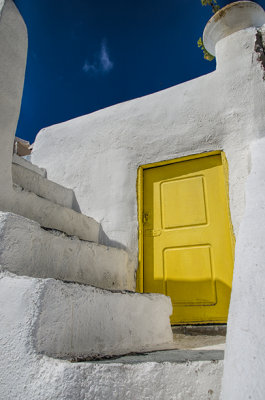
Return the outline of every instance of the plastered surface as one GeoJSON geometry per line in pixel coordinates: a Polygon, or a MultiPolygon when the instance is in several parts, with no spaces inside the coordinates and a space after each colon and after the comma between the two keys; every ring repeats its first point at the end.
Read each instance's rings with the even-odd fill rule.
{"type": "Polygon", "coordinates": [[[1,17],[1,12],[4,5],[5,0],[0,0],[0,15],[1,17]]]}
{"type": "Polygon", "coordinates": [[[133,290],[135,285],[134,281],[134,271],[128,264],[128,255],[124,250],[112,248],[85,241],[81,241],[76,237],[68,237],[62,233],[49,231],[42,229],[38,223],[15,214],[0,212],[0,264],[9,271],[16,274],[42,278],[52,278],[88,284],[106,289],[115,290],[133,290]]]}
{"type": "MultiPolygon", "coordinates": [[[[264,325],[263,250],[264,167],[263,156],[263,141],[258,141],[252,152],[253,167],[248,189],[246,214],[242,221],[245,206],[244,187],[250,168],[249,146],[252,141],[264,137],[264,65],[261,54],[257,52],[257,30],[251,28],[236,33],[218,42],[216,47],[217,69],[214,73],[152,95],[112,107],[44,130],[38,135],[32,161],[48,170],[49,178],[75,190],[81,210],[102,223],[101,241],[129,250],[136,269],[137,265],[137,225],[136,174],[139,165],[212,150],[224,149],[229,163],[230,204],[233,226],[238,239],[236,264],[229,321],[223,392],[223,399],[264,399],[263,329],[264,325]]],[[[113,305],[113,298],[122,294],[103,295],[99,289],[49,280],[11,276],[5,273],[0,280],[0,336],[2,355],[0,379],[3,399],[52,399],[90,398],[95,399],[142,399],[202,399],[219,397],[221,363],[201,362],[186,364],[151,363],[132,365],[73,364],[46,356],[39,352],[64,358],[74,354],[90,354],[87,347],[90,341],[88,328],[100,322],[100,335],[115,348],[107,333],[116,334],[115,327],[108,331],[104,324],[111,316],[130,325],[127,302],[113,305]],[[93,323],[89,326],[86,309],[94,305],[93,323]]],[[[22,191],[14,192],[12,188],[11,168],[13,137],[17,121],[23,84],[27,42],[25,26],[11,1],[7,0],[0,21],[0,52],[1,56],[0,91],[0,105],[4,118],[1,122],[1,144],[0,151],[1,183],[0,206],[2,210],[13,211],[44,223],[57,219],[65,232],[75,219],[54,206],[48,207],[44,199],[36,200],[33,193],[22,191]]],[[[124,352],[130,336],[126,330],[125,341],[120,341],[124,352]]],[[[137,329],[146,327],[141,313],[137,329]]]]}
{"type": "Polygon", "coordinates": [[[217,70],[210,74],[154,94],[127,102],[57,125],[42,130],[37,136],[31,161],[47,169],[50,179],[74,189],[81,211],[99,221],[105,234],[104,241],[118,247],[126,247],[129,251],[136,269],[138,248],[136,178],[139,165],[180,157],[186,155],[214,150],[224,150],[229,163],[229,179],[230,205],[233,225],[236,236],[244,209],[244,184],[249,171],[249,143],[254,138],[264,135],[265,88],[263,78],[263,69],[255,51],[256,29],[251,28],[235,33],[217,43],[216,49],[217,61],[217,70]]]}
{"type": "MultiPolygon", "coordinates": [[[[39,316],[43,306],[46,302],[51,303],[55,292],[58,297],[64,285],[51,280],[45,281],[32,278],[10,276],[3,273],[0,280],[0,315],[1,319],[0,330],[1,360],[0,367],[1,399],[10,400],[16,399],[25,400],[34,400],[38,399],[47,400],[55,399],[64,400],[83,399],[90,400],[121,400],[128,399],[185,400],[189,399],[193,400],[218,399],[219,395],[223,361],[199,361],[179,363],[169,362],[150,362],[135,364],[129,364],[79,363],[72,363],[38,354],[36,350],[36,335],[43,326],[39,322],[39,316]],[[48,300],[49,290],[45,292],[45,287],[50,289],[52,297],[48,300]]],[[[63,339],[68,330],[60,331],[63,339]]],[[[111,329],[106,334],[112,335],[111,329]]],[[[58,329],[62,320],[60,316],[58,329]]],[[[45,339],[51,341],[51,336],[45,339]]],[[[52,313],[46,322],[50,320],[52,313]]]]}
{"type": "Polygon", "coordinates": [[[236,247],[234,277],[232,291],[229,315],[225,359],[225,364],[222,397],[223,400],[263,400],[265,395],[265,382],[264,378],[265,364],[264,354],[265,350],[264,330],[265,322],[265,266],[264,262],[265,258],[265,180],[264,176],[265,166],[264,154],[265,150],[265,138],[253,143],[251,150],[252,169],[246,185],[246,208],[243,220],[240,228],[236,247]]]}
{"type": "Polygon", "coordinates": [[[70,189],[66,188],[51,181],[43,177],[39,174],[23,166],[12,163],[12,175],[13,183],[19,185],[24,189],[28,191],[32,192],[52,202],[67,208],[73,208],[74,200],[74,192],[70,189]]]}
{"type": "Polygon", "coordinates": [[[74,284],[66,284],[58,281],[50,280],[44,284],[38,318],[38,328],[36,334],[36,348],[38,352],[59,358],[84,357],[121,354],[155,348],[158,345],[172,342],[173,338],[169,318],[172,311],[171,301],[168,297],[158,294],[116,293],[91,287],[74,284]]]}
{"type": "Polygon", "coordinates": [[[210,54],[215,55],[215,46],[218,41],[228,36],[237,31],[250,27],[261,27],[265,22],[265,13],[262,7],[253,1],[244,1],[240,1],[230,3],[213,15],[206,25],[203,34],[203,43],[206,49],[210,54]]]}
{"type": "Polygon", "coordinates": [[[68,235],[75,236],[83,240],[89,241],[98,242],[99,238],[100,226],[94,219],[66,207],[59,205],[39,196],[32,192],[29,192],[18,186],[14,186],[12,197],[14,203],[8,204],[4,207],[1,207],[2,211],[9,211],[13,212],[15,209],[17,214],[22,215],[37,222],[44,227],[58,230],[68,234],[68,235]]]}
{"type": "Polygon", "coordinates": [[[1,57],[0,72],[0,100],[1,118],[0,133],[1,137],[0,156],[0,171],[1,169],[0,183],[2,188],[0,198],[0,206],[4,203],[12,188],[11,168],[13,148],[13,144],[15,132],[19,115],[24,79],[27,51],[27,32],[25,24],[22,18],[12,0],[6,0],[1,14],[0,25],[0,53],[1,57]]]}
{"type": "Polygon", "coordinates": [[[19,165],[30,170],[35,172],[45,178],[47,177],[47,172],[45,169],[41,168],[38,167],[25,159],[21,157],[16,154],[13,154],[12,159],[12,165],[14,164],[19,165]]]}
{"type": "Polygon", "coordinates": [[[7,335],[15,333],[10,331],[10,323],[16,325],[19,316],[13,313],[19,308],[22,314],[27,315],[29,326],[21,327],[34,352],[60,358],[64,358],[119,355],[137,351],[141,351],[154,349],[159,345],[172,343],[173,337],[169,319],[172,309],[170,298],[163,295],[155,294],[142,294],[127,292],[112,292],[84,285],[63,282],[52,279],[40,279],[25,277],[19,277],[2,272],[1,281],[3,288],[1,297],[2,313],[2,333],[7,335]],[[10,306],[10,315],[5,315],[10,306]],[[29,289],[24,292],[25,285],[29,289]]]}

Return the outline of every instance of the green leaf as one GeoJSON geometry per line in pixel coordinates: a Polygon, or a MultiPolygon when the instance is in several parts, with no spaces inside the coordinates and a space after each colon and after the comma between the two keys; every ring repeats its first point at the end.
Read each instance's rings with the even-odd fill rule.
{"type": "Polygon", "coordinates": [[[217,2],[216,0],[201,0],[202,7],[203,6],[207,6],[207,5],[211,6],[213,13],[216,13],[220,8],[220,7],[217,2]]]}
{"type": "Polygon", "coordinates": [[[200,37],[197,42],[198,47],[202,50],[204,55],[204,59],[209,60],[207,61],[212,61],[215,57],[208,52],[205,47],[203,43],[203,41],[201,37],[200,37]]]}
{"type": "Polygon", "coordinates": [[[203,46],[202,38],[200,37],[197,42],[197,44],[199,48],[203,46]]]}

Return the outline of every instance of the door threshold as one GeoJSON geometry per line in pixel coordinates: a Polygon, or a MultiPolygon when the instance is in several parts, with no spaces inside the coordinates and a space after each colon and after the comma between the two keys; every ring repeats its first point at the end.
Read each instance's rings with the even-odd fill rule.
{"type": "Polygon", "coordinates": [[[199,324],[197,325],[172,325],[173,334],[174,333],[176,333],[190,335],[205,335],[214,336],[218,335],[222,336],[226,336],[227,325],[225,324],[209,324],[205,325],[199,324]]]}
{"type": "Polygon", "coordinates": [[[172,326],[173,337],[174,343],[175,348],[184,350],[188,349],[201,350],[225,350],[226,334],[226,325],[188,325],[184,326],[182,325],[180,326],[172,326]]]}

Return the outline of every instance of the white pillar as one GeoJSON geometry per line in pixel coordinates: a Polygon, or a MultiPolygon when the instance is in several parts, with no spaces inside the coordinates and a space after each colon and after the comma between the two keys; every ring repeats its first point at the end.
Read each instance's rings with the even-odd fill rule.
{"type": "Polygon", "coordinates": [[[0,209],[5,211],[9,209],[13,191],[11,170],[13,147],[15,133],[19,116],[23,88],[27,53],[27,30],[23,20],[12,0],[6,0],[2,9],[0,19],[0,172],[0,209]]]}

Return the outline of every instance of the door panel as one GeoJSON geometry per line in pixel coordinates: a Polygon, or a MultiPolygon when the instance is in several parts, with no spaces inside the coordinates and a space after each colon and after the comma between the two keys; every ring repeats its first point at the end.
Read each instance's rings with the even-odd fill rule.
{"type": "Polygon", "coordinates": [[[210,246],[204,245],[206,246],[191,246],[166,249],[164,252],[164,267],[165,293],[170,296],[173,304],[196,305],[196,304],[207,305],[212,305],[216,304],[216,293],[214,281],[210,250],[210,246]]]}
{"type": "Polygon", "coordinates": [[[176,179],[162,182],[160,186],[161,188],[162,227],[165,229],[172,228],[178,228],[186,226],[199,225],[207,223],[205,203],[204,188],[203,176],[198,176],[182,179],[176,179]],[[194,207],[194,201],[196,198],[196,207],[194,207]]]}
{"type": "Polygon", "coordinates": [[[143,211],[144,215],[143,238],[144,292],[154,292],[163,293],[171,297],[173,308],[172,323],[193,323],[226,322],[228,310],[232,280],[233,260],[233,251],[232,236],[225,182],[224,170],[221,155],[217,154],[156,167],[144,169],[143,178],[143,211]]]}

